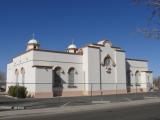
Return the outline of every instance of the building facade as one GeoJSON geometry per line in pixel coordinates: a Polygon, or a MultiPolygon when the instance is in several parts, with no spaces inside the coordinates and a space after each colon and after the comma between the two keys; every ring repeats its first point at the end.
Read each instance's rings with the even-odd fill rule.
{"type": "Polygon", "coordinates": [[[26,52],[14,58],[13,58],[12,62],[7,65],[7,91],[9,86],[16,85],[24,86],[27,88],[28,94],[34,97],[43,97],[66,96],[74,96],[93,95],[97,95],[104,94],[102,95],[113,94],[119,94],[131,92],[135,92],[139,91],[146,92],[150,90],[153,81],[152,74],[148,67],[148,60],[127,59],[126,56],[125,51],[118,47],[114,47],[110,41],[106,40],[102,40],[95,44],[90,44],[82,48],[77,48],[76,45],[72,44],[67,48],[67,51],[55,51],[40,49],[40,45],[36,39],[30,39],[27,45],[26,52]]]}

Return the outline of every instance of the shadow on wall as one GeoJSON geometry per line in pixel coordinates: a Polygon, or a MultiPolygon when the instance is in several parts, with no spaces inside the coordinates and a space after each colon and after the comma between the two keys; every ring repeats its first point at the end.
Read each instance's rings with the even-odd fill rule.
{"type": "Polygon", "coordinates": [[[131,83],[131,79],[130,75],[131,75],[130,65],[127,61],[126,64],[126,70],[127,68],[126,73],[126,78],[128,79],[126,79],[127,93],[131,92],[131,85],[132,87],[131,83]]]}
{"type": "Polygon", "coordinates": [[[60,67],[56,67],[52,72],[52,77],[53,75],[52,80],[52,84],[53,82],[52,87],[53,97],[60,96],[62,96],[63,90],[63,85],[65,82],[61,77],[61,68],[60,67]]]}

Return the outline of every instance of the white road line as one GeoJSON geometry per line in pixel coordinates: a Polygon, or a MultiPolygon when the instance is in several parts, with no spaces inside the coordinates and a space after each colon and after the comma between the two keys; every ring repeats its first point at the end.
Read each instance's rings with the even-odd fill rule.
{"type": "Polygon", "coordinates": [[[68,102],[60,106],[61,107],[68,105],[70,102],[68,102]]]}

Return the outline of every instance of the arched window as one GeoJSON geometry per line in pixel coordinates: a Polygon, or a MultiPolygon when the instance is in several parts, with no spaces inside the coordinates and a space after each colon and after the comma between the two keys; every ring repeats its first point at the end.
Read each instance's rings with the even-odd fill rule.
{"type": "Polygon", "coordinates": [[[74,68],[70,68],[68,71],[68,84],[69,82],[68,87],[70,88],[74,88],[74,81],[75,77],[74,79],[75,71],[75,69],[74,68]]]}
{"type": "Polygon", "coordinates": [[[19,72],[17,68],[15,71],[16,82],[16,86],[18,84],[18,80],[19,72]]]}
{"type": "Polygon", "coordinates": [[[112,68],[112,66],[116,65],[114,63],[114,62],[109,55],[107,55],[104,60],[104,64],[103,64],[106,69],[106,72],[109,74],[111,74],[112,68]]]}
{"type": "Polygon", "coordinates": [[[21,68],[22,81],[22,85],[24,85],[25,81],[25,69],[23,68],[21,68]]]}
{"type": "Polygon", "coordinates": [[[104,60],[104,66],[106,66],[106,67],[110,66],[111,62],[111,59],[108,55],[104,60]]]}
{"type": "Polygon", "coordinates": [[[114,61],[110,56],[111,55],[107,55],[104,59],[103,64],[103,66],[109,67],[113,66],[114,68],[116,65],[114,61]]]}
{"type": "Polygon", "coordinates": [[[141,72],[137,71],[136,70],[135,77],[136,86],[140,86],[140,73],[141,72]]]}

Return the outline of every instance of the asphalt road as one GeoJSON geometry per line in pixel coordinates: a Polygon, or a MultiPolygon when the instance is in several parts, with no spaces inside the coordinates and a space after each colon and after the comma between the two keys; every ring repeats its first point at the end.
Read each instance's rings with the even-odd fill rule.
{"type": "Polygon", "coordinates": [[[38,120],[160,120],[160,103],[154,103],[150,104],[137,106],[118,108],[113,109],[109,109],[86,111],[71,113],[62,114],[52,115],[45,115],[41,116],[41,115],[27,117],[19,118],[11,118],[7,120],[31,120],[29,119],[38,120]]]}

